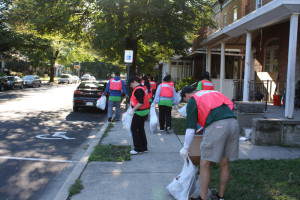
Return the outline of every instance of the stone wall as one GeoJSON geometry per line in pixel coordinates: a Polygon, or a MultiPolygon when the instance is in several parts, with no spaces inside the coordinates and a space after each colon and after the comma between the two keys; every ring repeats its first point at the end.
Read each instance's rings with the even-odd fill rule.
{"type": "Polygon", "coordinates": [[[256,145],[285,145],[289,146],[300,147],[300,121],[293,121],[282,119],[254,119],[253,122],[253,128],[251,138],[251,142],[256,145]]]}

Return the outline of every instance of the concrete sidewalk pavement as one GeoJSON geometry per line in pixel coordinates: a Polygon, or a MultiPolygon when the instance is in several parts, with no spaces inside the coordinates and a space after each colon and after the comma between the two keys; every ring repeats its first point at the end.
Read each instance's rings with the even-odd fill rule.
{"type": "MultiPolygon", "coordinates": [[[[149,152],[138,155],[132,156],[130,161],[122,162],[92,162],[88,164],[81,177],[84,188],[81,193],[72,197],[72,200],[161,200],[170,200],[174,199],[170,196],[165,188],[180,171],[182,167],[183,161],[179,154],[181,145],[175,134],[153,134],[147,133],[148,145],[149,152]]],[[[240,142],[240,159],[277,159],[300,158],[300,148],[291,148],[272,146],[257,146],[253,145],[248,142],[240,142]]],[[[106,137],[102,140],[102,144],[125,145],[131,145],[132,141],[130,134],[122,128],[121,123],[119,122],[115,124],[106,137]]],[[[184,141],[184,136],[180,136],[180,140],[184,141]]],[[[147,123],[145,131],[149,130],[147,123]]]]}

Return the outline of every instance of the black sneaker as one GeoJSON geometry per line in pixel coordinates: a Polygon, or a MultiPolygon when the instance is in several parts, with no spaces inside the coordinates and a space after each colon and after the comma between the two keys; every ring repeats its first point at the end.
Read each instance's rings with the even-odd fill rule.
{"type": "Polygon", "coordinates": [[[112,118],[110,118],[112,117],[108,118],[108,122],[112,122],[112,118]]]}
{"type": "Polygon", "coordinates": [[[212,200],[225,200],[224,197],[220,197],[218,194],[214,194],[212,200]]]}

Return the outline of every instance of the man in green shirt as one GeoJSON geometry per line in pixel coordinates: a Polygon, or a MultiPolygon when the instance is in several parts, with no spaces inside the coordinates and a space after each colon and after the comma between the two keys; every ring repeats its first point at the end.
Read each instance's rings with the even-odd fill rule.
{"type": "Polygon", "coordinates": [[[205,129],[202,141],[200,147],[201,156],[200,167],[200,175],[201,195],[200,200],[207,200],[208,185],[210,180],[210,166],[212,162],[216,163],[220,163],[220,178],[219,191],[217,197],[220,200],[224,200],[224,196],[226,185],[229,180],[229,161],[235,160],[238,158],[239,138],[239,127],[233,111],[233,103],[221,93],[216,91],[202,90],[195,93],[192,87],[186,86],[188,87],[183,88],[181,94],[183,100],[188,102],[187,109],[187,120],[185,139],[183,148],[180,150],[180,154],[184,157],[188,156],[188,152],[199,123],[205,129]]]}

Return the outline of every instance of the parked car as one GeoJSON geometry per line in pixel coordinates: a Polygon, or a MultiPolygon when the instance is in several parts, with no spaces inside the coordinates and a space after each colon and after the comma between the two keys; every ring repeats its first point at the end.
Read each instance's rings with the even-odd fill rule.
{"type": "Polygon", "coordinates": [[[62,74],[58,80],[59,85],[60,84],[65,83],[69,84],[73,82],[73,78],[71,74],[62,74]]]}
{"type": "Polygon", "coordinates": [[[90,79],[92,81],[96,81],[96,78],[93,76],[91,76],[90,79]]]}
{"type": "Polygon", "coordinates": [[[73,75],[72,78],[72,82],[75,83],[79,83],[80,81],[79,77],[75,75],[73,75]]]}
{"type": "Polygon", "coordinates": [[[9,88],[8,84],[8,80],[6,76],[2,76],[1,78],[0,76],[0,91],[3,91],[8,89],[9,88]]]}
{"type": "Polygon", "coordinates": [[[91,81],[84,81],[83,83],[82,81],[74,92],[73,99],[73,110],[74,112],[78,112],[79,110],[79,108],[85,108],[87,107],[92,108],[96,108],[96,101],[102,96],[105,89],[105,83],[101,82],[91,81]]]}
{"type": "Polygon", "coordinates": [[[23,79],[19,78],[21,77],[15,76],[7,76],[8,84],[8,88],[11,89],[15,89],[17,88],[22,89],[24,86],[23,79]]]}
{"type": "Polygon", "coordinates": [[[81,81],[87,81],[91,80],[91,75],[89,74],[85,74],[81,77],[81,81]]]}
{"type": "Polygon", "coordinates": [[[22,78],[24,82],[24,86],[27,87],[40,87],[41,85],[41,78],[40,80],[39,76],[35,75],[29,75],[25,76],[22,78]]]}

